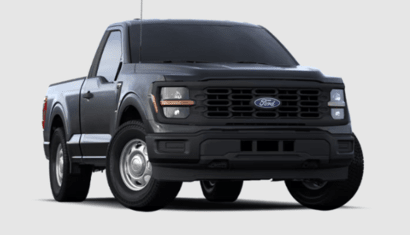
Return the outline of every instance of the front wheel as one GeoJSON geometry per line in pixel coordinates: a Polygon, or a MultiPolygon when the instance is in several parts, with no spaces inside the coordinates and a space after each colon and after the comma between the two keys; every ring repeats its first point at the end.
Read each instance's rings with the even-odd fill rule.
{"type": "Polygon", "coordinates": [[[201,181],[201,186],[203,194],[208,201],[217,202],[235,202],[238,197],[241,191],[243,185],[243,181],[214,181],[205,180],[201,181]]]}
{"type": "Polygon", "coordinates": [[[111,191],[117,200],[123,205],[131,209],[145,211],[152,211],[164,207],[176,197],[181,187],[182,182],[161,181],[152,177],[152,173],[153,169],[148,156],[147,146],[145,140],[146,135],[143,124],[135,121],[125,123],[121,126],[114,136],[109,147],[107,159],[107,178],[111,191]]]}
{"type": "Polygon", "coordinates": [[[289,180],[285,181],[288,189],[293,198],[301,204],[312,209],[323,210],[330,210],[338,208],[347,203],[356,193],[360,185],[362,179],[364,166],[362,149],[358,140],[354,135],[355,141],[354,157],[349,166],[348,173],[348,179],[343,181],[331,181],[313,180],[295,181],[289,180]]]}

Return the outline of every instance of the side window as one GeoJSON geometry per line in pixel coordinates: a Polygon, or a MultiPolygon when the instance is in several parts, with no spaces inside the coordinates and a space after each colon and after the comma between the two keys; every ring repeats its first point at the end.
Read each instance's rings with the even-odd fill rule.
{"type": "Polygon", "coordinates": [[[121,55],[121,42],[121,35],[120,31],[114,31],[110,33],[102,54],[98,68],[97,75],[98,76],[103,76],[109,81],[114,81],[120,61],[121,55]]]}

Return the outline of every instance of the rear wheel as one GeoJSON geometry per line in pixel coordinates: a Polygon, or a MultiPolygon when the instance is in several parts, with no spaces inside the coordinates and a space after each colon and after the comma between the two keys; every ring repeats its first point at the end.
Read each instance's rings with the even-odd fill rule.
{"type": "Polygon", "coordinates": [[[70,167],[64,132],[62,128],[57,128],[53,134],[50,146],[49,173],[52,192],[55,200],[62,202],[65,201],[82,201],[86,199],[89,190],[92,170],[89,166],[80,167],[80,172],[75,174],[70,174],[70,167]]]}
{"type": "Polygon", "coordinates": [[[330,210],[338,208],[347,203],[356,193],[360,185],[362,179],[364,166],[362,150],[358,140],[355,135],[355,154],[353,159],[349,166],[348,179],[343,181],[333,181],[311,180],[297,181],[287,180],[286,185],[290,193],[296,201],[305,206],[313,209],[324,210],[330,210]]]}
{"type": "Polygon", "coordinates": [[[238,197],[241,191],[243,185],[243,181],[214,181],[204,180],[200,182],[203,194],[208,201],[217,202],[235,202],[238,197]]]}
{"type": "Polygon", "coordinates": [[[143,124],[135,121],[125,123],[121,126],[114,136],[109,147],[107,159],[107,178],[111,191],[117,200],[123,205],[131,209],[145,211],[152,211],[162,208],[175,199],[181,187],[182,182],[161,181],[152,177],[153,168],[149,160],[145,136],[146,135],[143,124]]]}

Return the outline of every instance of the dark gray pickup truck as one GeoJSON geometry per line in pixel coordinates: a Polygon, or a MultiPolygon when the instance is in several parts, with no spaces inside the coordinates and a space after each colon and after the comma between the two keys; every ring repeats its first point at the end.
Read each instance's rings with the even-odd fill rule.
{"type": "Polygon", "coordinates": [[[343,82],[341,78],[325,76],[317,69],[301,66],[275,37],[263,27],[244,23],[213,21],[179,20],[136,20],[109,25],[104,34],[91,66],[88,76],[50,85],[43,105],[44,150],[49,163],[50,182],[53,195],[57,201],[81,201],[87,197],[92,172],[105,169],[110,189],[117,200],[126,207],[137,210],[150,211],[164,207],[176,197],[184,181],[200,181],[204,196],[210,201],[234,202],[238,197],[244,180],[284,180],[291,195],[302,205],[319,210],[335,209],[347,203],[358,190],[363,174],[363,158],[360,145],[351,128],[343,82]]]}

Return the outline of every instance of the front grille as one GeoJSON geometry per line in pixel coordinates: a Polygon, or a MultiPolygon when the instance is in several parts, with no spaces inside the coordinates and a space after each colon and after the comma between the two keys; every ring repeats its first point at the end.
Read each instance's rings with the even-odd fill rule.
{"type": "Polygon", "coordinates": [[[204,102],[206,110],[203,114],[206,118],[245,119],[320,119],[328,109],[324,101],[328,98],[324,95],[322,95],[322,90],[314,88],[310,89],[284,88],[206,88],[205,91],[206,98],[204,102]],[[272,97],[280,100],[281,104],[279,107],[270,109],[262,109],[257,107],[252,104],[254,100],[262,97],[272,97]]]}
{"type": "Polygon", "coordinates": [[[229,126],[304,126],[307,124],[303,123],[267,123],[260,122],[256,123],[227,123],[224,125],[229,126]]]}

